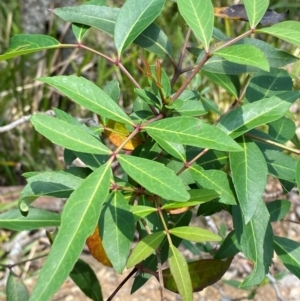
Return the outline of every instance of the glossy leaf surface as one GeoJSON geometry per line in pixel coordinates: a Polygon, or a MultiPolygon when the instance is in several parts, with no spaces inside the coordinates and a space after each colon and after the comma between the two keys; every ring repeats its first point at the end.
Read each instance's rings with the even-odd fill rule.
{"type": "Polygon", "coordinates": [[[213,6],[210,0],[201,0],[201,2],[197,0],[178,0],[177,2],[180,13],[198,38],[199,38],[203,45],[205,50],[208,51],[211,37],[212,37],[213,29],[214,17],[213,6]]]}
{"type": "Polygon", "coordinates": [[[185,201],[189,199],[189,195],[186,190],[182,182],[175,174],[175,173],[163,165],[163,164],[146,159],[123,155],[117,155],[118,160],[125,172],[137,182],[151,192],[160,196],[167,200],[180,201],[185,201]]]}
{"type": "Polygon", "coordinates": [[[36,301],[42,301],[49,300],[68,276],[79,256],[83,248],[86,239],[93,231],[100,215],[100,209],[108,194],[110,182],[111,172],[110,166],[107,164],[102,166],[85,179],[79,187],[74,192],[68,200],[64,208],[61,218],[61,227],[55,239],[50,253],[40,273],[37,283],[29,300],[36,301]]]}

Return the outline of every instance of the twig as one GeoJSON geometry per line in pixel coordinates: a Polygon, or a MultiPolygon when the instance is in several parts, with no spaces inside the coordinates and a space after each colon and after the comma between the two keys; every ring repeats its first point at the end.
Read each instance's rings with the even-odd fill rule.
{"type": "Polygon", "coordinates": [[[107,300],[107,301],[111,301],[118,292],[129,279],[136,273],[138,269],[135,267],[125,278],[118,286],[114,291],[109,297],[107,300]]]}
{"type": "MultiPolygon", "coordinates": [[[[22,117],[14,121],[7,125],[3,126],[0,127],[0,133],[3,133],[9,131],[22,124],[28,121],[30,121],[29,120],[33,114],[29,115],[23,116],[22,117]]],[[[54,116],[54,114],[53,110],[48,110],[48,111],[41,113],[47,115],[54,116]]]]}
{"type": "Polygon", "coordinates": [[[275,291],[276,295],[278,301],[286,301],[281,294],[276,282],[276,280],[269,272],[266,276],[269,280],[275,291]]]}

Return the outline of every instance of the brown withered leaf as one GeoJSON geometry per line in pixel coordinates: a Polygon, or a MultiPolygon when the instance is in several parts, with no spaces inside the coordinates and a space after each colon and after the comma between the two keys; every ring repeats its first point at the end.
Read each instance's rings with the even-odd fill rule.
{"type": "MultiPolygon", "coordinates": [[[[248,21],[248,19],[246,11],[244,5],[240,4],[236,4],[238,5],[234,5],[227,7],[218,7],[214,8],[214,15],[221,18],[239,20],[248,21]]],[[[288,15],[288,11],[285,13],[278,13],[268,8],[265,14],[260,22],[261,25],[265,26],[269,26],[280,22],[284,20],[285,20],[288,15]]]]}
{"type": "MultiPolygon", "coordinates": [[[[118,147],[119,146],[126,140],[130,133],[126,128],[125,124],[121,123],[111,120],[109,120],[105,127],[104,132],[110,141],[112,143],[116,146],[118,147]]],[[[129,150],[127,151],[135,150],[133,149],[144,142],[137,136],[136,136],[127,143],[125,145],[123,148],[125,150],[129,150]]]]}
{"type": "MultiPolygon", "coordinates": [[[[225,273],[228,269],[232,261],[233,257],[230,257],[225,261],[213,259],[203,259],[196,261],[188,263],[188,267],[192,282],[193,292],[198,292],[220,280],[225,273]]],[[[169,268],[164,270],[163,271],[163,276],[164,284],[165,288],[173,292],[178,293],[177,287],[169,268]]]]}
{"type": "Polygon", "coordinates": [[[99,234],[99,229],[97,225],[94,231],[94,232],[94,233],[87,238],[86,243],[92,256],[105,266],[112,267],[112,265],[109,259],[108,258],[106,253],[103,247],[101,238],[99,234]]]}

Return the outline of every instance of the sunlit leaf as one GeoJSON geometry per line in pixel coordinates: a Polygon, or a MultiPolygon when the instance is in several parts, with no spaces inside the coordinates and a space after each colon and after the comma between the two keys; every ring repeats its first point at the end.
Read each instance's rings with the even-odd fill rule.
{"type": "Polygon", "coordinates": [[[189,226],[185,226],[187,227],[178,227],[170,229],[169,230],[170,233],[174,235],[183,239],[184,239],[197,242],[214,241],[219,241],[223,239],[219,236],[205,229],[204,229],[197,227],[189,226]]]}
{"type": "Polygon", "coordinates": [[[182,182],[175,174],[175,173],[160,163],[152,161],[147,159],[124,155],[118,155],[117,157],[120,164],[127,174],[131,177],[137,182],[151,192],[160,196],[168,200],[179,201],[184,201],[188,200],[189,196],[182,182]]]}
{"type": "Polygon", "coordinates": [[[127,264],[127,268],[130,268],[134,266],[151,255],[159,246],[163,240],[166,234],[162,231],[158,231],[160,232],[153,233],[145,237],[137,243],[128,259],[127,264]]]}
{"type": "MultiPolygon", "coordinates": [[[[244,0],[245,7],[248,19],[249,19],[250,26],[252,29],[256,27],[257,25],[262,19],[266,12],[269,5],[269,0],[244,0]]],[[[262,25],[266,25],[264,21],[262,21],[262,25]]]]}
{"type": "MultiPolygon", "coordinates": [[[[168,260],[170,267],[170,272],[172,276],[171,280],[172,279],[175,283],[176,290],[178,291],[183,301],[191,301],[193,298],[193,291],[191,278],[186,260],[179,250],[173,245],[170,245],[169,250],[168,260]]],[[[167,274],[163,274],[164,280],[165,280],[167,274]]],[[[167,286],[167,283],[164,284],[167,286]]]]}
{"type": "Polygon", "coordinates": [[[86,239],[94,230],[100,215],[100,209],[108,194],[110,185],[111,169],[110,165],[107,164],[102,166],[87,177],[77,189],[73,193],[65,205],[61,218],[61,227],[55,239],[48,257],[40,272],[39,277],[29,301],[42,301],[49,300],[62,284],[70,273],[82,250],[86,239]]]}
{"type": "Polygon", "coordinates": [[[242,152],[233,152],[229,154],[229,157],[233,182],[239,203],[245,219],[246,224],[250,221],[256,210],[257,206],[261,199],[266,185],[268,172],[266,160],[257,145],[252,141],[244,137],[240,137],[242,138],[238,141],[243,150],[242,152]]]}
{"type": "Polygon", "coordinates": [[[118,14],[115,25],[114,32],[114,37],[115,45],[119,55],[125,50],[127,46],[131,43],[155,20],[160,13],[165,3],[165,0],[127,0],[123,5],[118,14]]]}
{"type": "Polygon", "coordinates": [[[300,46],[300,22],[296,21],[284,21],[284,22],[276,24],[270,27],[257,30],[256,31],[256,32],[261,33],[266,33],[274,36],[297,46],[300,46]]]}
{"type": "Polygon", "coordinates": [[[174,117],[161,120],[152,123],[144,127],[147,133],[154,139],[163,139],[167,141],[189,145],[197,146],[203,148],[207,147],[218,150],[235,151],[239,151],[240,149],[236,142],[220,131],[215,127],[209,124],[205,123],[200,120],[195,118],[182,116],[183,117],[174,117]]]}
{"type": "Polygon", "coordinates": [[[269,71],[270,67],[267,59],[262,51],[256,47],[251,45],[245,45],[239,44],[241,45],[233,45],[213,52],[214,54],[222,57],[231,62],[239,64],[247,65],[259,68],[264,70],[269,71]]]}
{"type": "Polygon", "coordinates": [[[9,48],[4,54],[0,55],[0,61],[6,60],[12,58],[23,55],[36,52],[47,49],[55,49],[59,48],[61,44],[55,39],[49,36],[37,34],[18,34],[11,38],[9,44],[9,48]]]}
{"type": "Polygon", "coordinates": [[[205,50],[208,51],[210,42],[212,35],[213,30],[214,18],[213,6],[211,0],[201,0],[201,2],[197,0],[177,0],[177,2],[180,13],[198,38],[199,38],[203,45],[205,50]]]}
{"type": "Polygon", "coordinates": [[[31,230],[46,227],[58,227],[60,224],[60,214],[32,207],[29,211],[28,216],[23,216],[20,212],[20,210],[15,208],[0,214],[0,227],[6,229],[17,231],[31,230]]]}

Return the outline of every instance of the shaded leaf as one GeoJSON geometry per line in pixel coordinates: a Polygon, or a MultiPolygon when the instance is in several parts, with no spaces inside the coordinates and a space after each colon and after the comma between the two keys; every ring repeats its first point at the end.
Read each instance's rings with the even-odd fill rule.
{"type": "Polygon", "coordinates": [[[203,0],[200,2],[197,0],[177,0],[177,3],[180,13],[186,22],[203,44],[205,50],[208,52],[209,46],[213,31],[214,19],[213,4],[212,6],[211,0],[203,0]]]}
{"type": "Polygon", "coordinates": [[[232,175],[232,179],[239,202],[246,224],[248,223],[254,214],[258,205],[261,200],[267,181],[268,170],[266,161],[258,146],[252,141],[242,136],[239,143],[243,150],[242,152],[233,152],[229,154],[229,157],[232,175]]]}
{"type": "Polygon", "coordinates": [[[273,121],[278,119],[284,115],[289,109],[292,104],[291,99],[284,100],[279,98],[275,96],[271,96],[273,97],[262,99],[252,103],[246,104],[238,108],[231,111],[227,114],[222,116],[217,126],[233,138],[235,138],[245,133],[254,128],[259,126],[273,121]]]}
{"type": "Polygon", "coordinates": [[[6,229],[17,231],[31,230],[40,228],[49,227],[58,227],[60,224],[60,214],[32,207],[29,211],[28,216],[23,216],[17,208],[12,209],[0,214],[0,227],[6,229]]]}
{"type": "MultiPolygon", "coordinates": [[[[169,250],[168,260],[170,268],[170,273],[172,278],[166,276],[165,271],[163,271],[164,284],[166,288],[170,289],[167,284],[171,278],[175,283],[176,290],[181,296],[183,301],[191,301],[193,298],[193,291],[191,278],[186,260],[179,250],[173,245],[170,245],[169,250]]],[[[171,286],[174,287],[174,284],[171,286]]]]}
{"type": "Polygon", "coordinates": [[[168,153],[174,157],[184,162],[186,161],[185,149],[183,145],[182,144],[166,141],[162,139],[156,138],[156,141],[160,146],[163,149],[168,153]]]}
{"type": "Polygon", "coordinates": [[[279,142],[280,143],[285,143],[291,139],[292,139],[296,131],[296,127],[294,122],[291,119],[284,117],[281,118],[268,124],[269,126],[269,132],[268,132],[271,138],[279,142]]]}
{"type": "Polygon", "coordinates": [[[147,236],[140,240],[134,248],[131,254],[128,259],[127,264],[127,268],[130,268],[141,262],[143,260],[150,256],[159,246],[163,240],[166,234],[162,231],[158,231],[160,232],[153,233],[147,236]]]}
{"type": "Polygon", "coordinates": [[[14,276],[12,272],[10,272],[10,273],[7,280],[6,289],[6,301],[28,301],[29,299],[29,293],[21,278],[14,276]]]}
{"type": "Polygon", "coordinates": [[[296,167],[297,161],[291,156],[284,153],[278,148],[262,142],[256,141],[256,143],[261,150],[264,156],[267,163],[269,174],[273,175],[274,177],[295,183],[295,179],[296,167]]]}
{"type": "Polygon", "coordinates": [[[235,256],[236,254],[240,252],[240,247],[236,237],[235,230],[232,230],[226,237],[224,241],[222,243],[216,254],[214,255],[214,259],[222,259],[235,256]]]}
{"type": "Polygon", "coordinates": [[[252,76],[246,91],[245,97],[249,102],[253,102],[265,98],[278,95],[278,97],[285,91],[291,91],[293,87],[293,83],[291,77],[286,70],[280,69],[275,69],[271,68],[270,72],[260,71],[256,73],[252,76]]]}
{"type": "MultiPolygon", "coordinates": [[[[250,8],[249,14],[252,14],[254,22],[257,26],[257,20],[262,26],[267,26],[278,23],[282,21],[287,17],[288,13],[277,13],[273,10],[269,9],[268,8],[260,21],[257,19],[261,18],[261,13],[268,7],[268,3],[261,1],[256,1],[254,2],[250,2],[250,4],[253,3],[254,5],[261,4],[258,2],[262,2],[262,6],[260,10],[260,14],[255,14],[255,12],[250,8]]],[[[234,5],[227,7],[219,7],[214,8],[214,12],[215,16],[228,19],[248,21],[248,17],[246,11],[245,6],[241,4],[236,4],[238,5],[234,5]]]]}
{"type": "Polygon", "coordinates": [[[276,253],[287,269],[293,274],[299,278],[300,278],[300,243],[289,239],[284,237],[282,237],[274,236],[273,241],[274,239],[274,248],[276,253]]]}
{"type": "Polygon", "coordinates": [[[120,56],[127,46],[131,43],[157,18],[161,11],[165,3],[165,0],[127,0],[123,5],[118,14],[115,25],[114,32],[114,37],[115,45],[119,55],[120,56]]]}
{"type": "Polygon", "coordinates": [[[264,70],[269,71],[270,67],[268,61],[261,50],[254,46],[250,45],[245,45],[239,44],[241,45],[234,45],[215,51],[213,51],[213,54],[220,56],[231,62],[235,63],[240,64],[256,67],[264,70]]]}
{"type": "Polygon", "coordinates": [[[300,22],[296,21],[284,21],[284,22],[276,24],[268,28],[264,28],[262,29],[256,30],[256,32],[261,33],[266,33],[274,36],[297,46],[300,46],[300,22]]]}
{"type": "Polygon", "coordinates": [[[96,225],[100,215],[100,209],[108,194],[110,185],[111,167],[107,164],[102,166],[87,177],[77,189],[73,193],[65,205],[61,218],[61,227],[55,239],[49,255],[41,270],[37,283],[30,298],[30,301],[44,301],[50,299],[68,276],[78,258],[83,248],[86,239],[93,231],[96,225]]]}
{"type": "Polygon", "coordinates": [[[189,99],[189,100],[176,99],[172,104],[166,106],[166,107],[175,111],[176,112],[180,113],[180,115],[185,116],[198,116],[206,114],[207,112],[203,106],[202,102],[198,100],[193,100],[189,99]]]}
{"type": "Polygon", "coordinates": [[[156,194],[167,200],[180,201],[184,201],[188,200],[189,196],[181,180],[176,176],[174,172],[160,163],[153,161],[147,159],[124,155],[118,155],[117,157],[120,164],[126,173],[131,177],[137,182],[148,190],[152,193],[156,194]]]}
{"type": "Polygon", "coordinates": [[[64,198],[68,198],[73,191],[82,183],[82,179],[72,174],[62,171],[54,172],[43,172],[38,174],[31,177],[27,180],[27,184],[22,191],[19,200],[19,207],[22,212],[28,212],[29,208],[28,206],[36,199],[40,196],[50,196],[64,198]]]}
{"type": "Polygon", "coordinates": [[[245,226],[244,219],[238,206],[232,206],[233,221],[237,238],[243,252],[247,259],[251,260],[254,265],[253,271],[249,276],[245,278],[240,287],[247,287],[259,284],[265,277],[269,270],[269,268],[272,262],[273,252],[273,231],[270,222],[270,215],[262,198],[258,205],[255,213],[250,221],[245,226]]]}
{"type": "Polygon", "coordinates": [[[130,206],[125,199],[121,192],[113,192],[103,206],[98,224],[104,248],[114,268],[117,273],[122,273],[126,265],[127,258],[129,254],[131,242],[133,241],[134,235],[134,217],[130,210],[130,206]]]}
{"type": "Polygon", "coordinates": [[[80,259],[79,258],[74,267],[70,273],[70,277],[86,296],[90,298],[94,301],[101,301],[103,300],[102,295],[102,293],[100,285],[96,275],[92,268],[87,263],[80,259]]]}
{"type": "Polygon", "coordinates": [[[190,117],[174,117],[161,120],[152,123],[144,127],[144,130],[154,139],[163,139],[171,142],[190,145],[197,146],[202,148],[206,147],[219,150],[234,151],[239,151],[240,148],[235,141],[220,131],[214,126],[205,123],[198,119],[190,117]]]}
{"type": "Polygon", "coordinates": [[[75,102],[79,104],[93,112],[110,119],[131,125],[133,125],[133,123],[124,111],[102,90],[92,82],[82,77],[72,75],[70,76],[63,76],[47,77],[39,78],[38,80],[46,83],[56,88],[60,92],[70,98],[75,102]]]}
{"type": "Polygon", "coordinates": [[[9,48],[4,54],[0,55],[0,61],[6,60],[12,58],[23,55],[36,52],[47,49],[57,49],[62,45],[57,40],[51,37],[46,35],[34,34],[20,34],[12,37],[9,42],[9,48]]]}
{"type": "Polygon", "coordinates": [[[287,213],[289,212],[291,205],[291,204],[289,201],[285,200],[276,200],[266,204],[270,215],[270,222],[273,222],[278,221],[284,218],[287,213]]]}
{"type": "Polygon", "coordinates": [[[299,188],[300,186],[300,158],[298,158],[296,166],[296,175],[295,173],[297,187],[299,188]]]}
{"type": "Polygon", "coordinates": [[[220,196],[220,202],[232,205],[236,204],[236,200],[230,185],[229,179],[226,173],[222,171],[218,170],[205,170],[199,166],[191,166],[190,169],[192,175],[196,182],[202,187],[215,190],[220,196]]]}
{"type": "MultiPolygon", "coordinates": [[[[193,292],[200,291],[209,286],[219,281],[228,269],[232,261],[232,257],[225,261],[213,259],[203,259],[196,261],[188,263],[189,276],[191,279],[193,292]]],[[[178,290],[174,281],[172,274],[170,273],[170,269],[164,269],[163,274],[164,284],[167,289],[172,291],[178,294],[178,290]]]]}
{"type": "Polygon", "coordinates": [[[184,227],[178,227],[170,229],[169,228],[169,233],[181,238],[184,239],[197,242],[214,241],[218,241],[222,240],[222,238],[208,230],[197,227],[190,226],[186,226],[184,227]]]}

